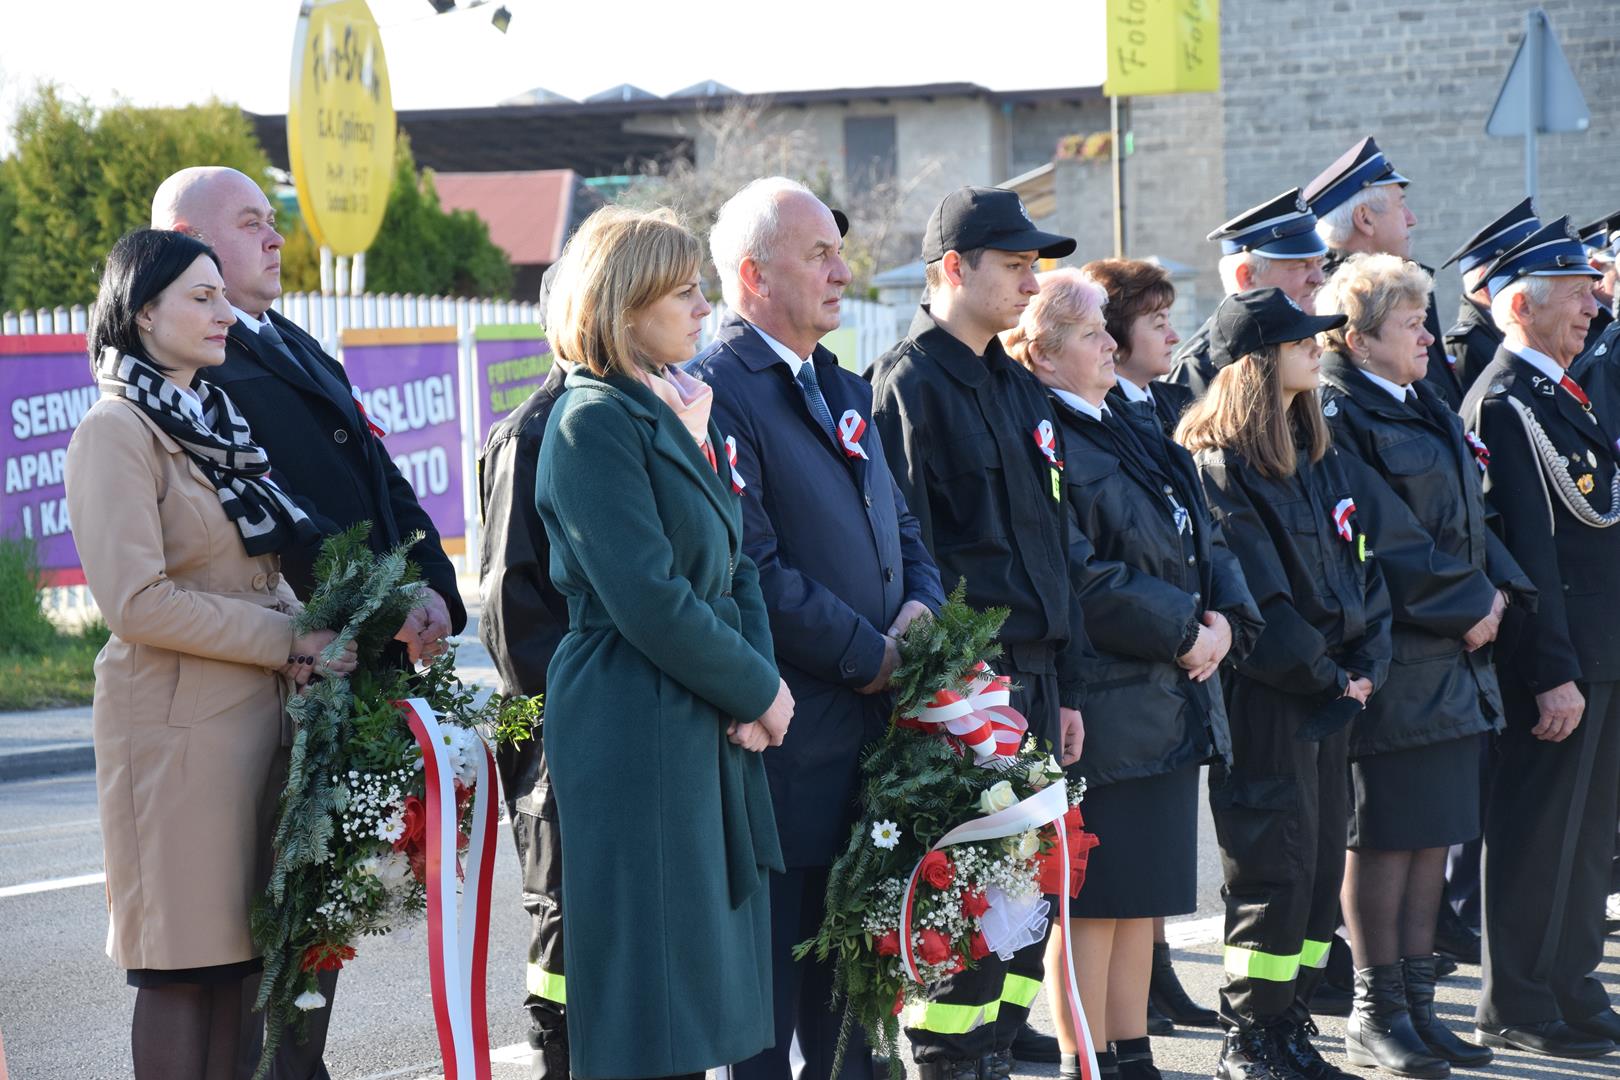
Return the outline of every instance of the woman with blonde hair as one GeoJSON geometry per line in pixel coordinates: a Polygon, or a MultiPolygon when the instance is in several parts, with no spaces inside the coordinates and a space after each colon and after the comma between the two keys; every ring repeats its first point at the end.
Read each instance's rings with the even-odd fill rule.
{"type": "Polygon", "coordinates": [[[755,566],[741,551],[740,479],[731,467],[724,435],[710,422],[710,388],[679,369],[695,352],[708,306],[699,283],[700,244],[667,209],[647,213],[609,206],[590,216],[570,242],[552,293],[548,322],[555,348],[575,363],[543,441],[535,498],[551,544],[551,578],[569,604],[569,628],[548,668],[545,735],[562,836],[570,1071],[588,1078],[697,1077],[710,1068],[743,1060],[774,1044],[767,873],[784,869],[761,755],[766,746],[780,745],[793,711],[793,699],[778,674],[755,566]]]}
{"type": "MultiPolygon", "coordinates": [[[[1205,507],[1196,468],[1186,451],[1168,440],[1156,415],[1130,416],[1116,386],[1115,340],[1105,327],[1106,290],[1080,269],[1066,268],[1038,275],[1040,290],[1003,338],[1005,349],[1046,387],[1063,434],[1062,496],[1071,531],[1091,545],[1079,573],[1081,602],[1094,651],[1083,667],[1091,727],[1078,762],[1068,768],[1087,782],[1086,821],[1103,843],[1091,854],[1086,887],[1071,908],[1071,941],[1083,1005],[1105,1074],[1112,1066],[1121,1080],[1159,1080],[1146,1027],[1155,917],[1190,913],[1196,908],[1199,767],[1224,755],[1229,739],[1218,668],[1243,654],[1260,629],[1260,619],[1238,565],[1205,507]]],[[[1063,993],[1052,992],[1061,1045],[1072,1054],[1075,1040],[1063,993]]],[[[1048,959],[1048,972],[1063,970],[1060,955],[1048,959]]],[[[1059,1076],[1079,1074],[1066,1062],[1059,1076]]]]}
{"type": "Polygon", "coordinates": [[[1337,925],[1346,828],[1346,730],[1385,676],[1390,658],[1388,593],[1360,523],[1345,466],[1334,451],[1316,399],[1320,352],[1315,335],[1343,325],[1344,316],[1308,316],[1278,288],[1229,295],[1213,316],[1210,357],[1218,372],[1207,393],[1182,416],[1177,438],[1194,454],[1212,514],[1239,559],[1266,626],[1224,687],[1231,732],[1231,762],[1211,766],[1210,798],[1225,875],[1225,942],[1221,1013],[1228,1027],[1217,1078],[1302,1074],[1319,1079],[1345,1076],[1322,1059],[1309,1038],[1317,1032],[1307,1007],[1337,925]]]}
{"type": "Polygon", "coordinates": [[[1434,1016],[1436,919],[1444,891],[1447,848],[1481,836],[1480,777],[1488,733],[1503,727],[1503,703],[1490,652],[1511,592],[1521,603],[1534,595],[1533,585],[1487,525],[1480,468],[1459,418],[1425,381],[1430,334],[1424,324],[1433,280],[1420,266],[1396,255],[1354,255],[1342,263],[1317,296],[1318,312],[1345,316],[1346,324],[1325,334],[1323,408],[1337,446],[1376,473],[1411,515],[1405,539],[1380,536],[1378,549],[1394,610],[1391,676],[1355,724],[1349,747],[1353,802],[1342,903],[1356,969],[1354,1007],[1347,1024],[1347,1051],[1353,1063],[1382,1066],[1403,1075],[1441,1075],[1444,1063],[1474,1067],[1491,1061],[1491,1050],[1462,1042],[1434,1016]]]}

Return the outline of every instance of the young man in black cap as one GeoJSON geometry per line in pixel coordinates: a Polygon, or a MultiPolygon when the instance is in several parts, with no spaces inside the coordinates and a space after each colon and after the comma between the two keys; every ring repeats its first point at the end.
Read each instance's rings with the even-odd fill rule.
{"type": "Polygon", "coordinates": [[[1620,210],[1583,227],[1579,234],[1588,254],[1588,263],[1601,276],[1594,286],[1594,294],[1599,306],[1599,315],[1593,319],[1583,351],[1589,351],[1615,321],[1615,310],[1620,301],[1616,287],[1617,279],[1620,275],[1620,266],[1616,265],[1615,246],[1620,239],[1620,210]]]}
{"type": "Polygon", "coordinates": [[[1445,349],[1456,361],[1455,372],[1465,392],[1470,389],[1481,371],[1492,362],[1503,336],[1491,319],[1489,294],[1485,287],[1484,274],[1495,259],[1539,229],[1541,225],[1530,198],[1526,198],[1476,233],[1442,264],[1442,269],[1456,263],[1463,280],[1463,290],[1457,322],[1445,335],[1445,349]]]}
{"type": "MultiPolygon", "coordinates": [[[[1014,682],[1014,705],[1029,721],[1030,732],[1068,764],[1078,759],[1083,735],[1078,660],[1087,648],[1078,600],[1072,594],[1069,543],[1061,503],[1062,449],[1052,407],[1040,383],[1005,354],[997,334],[1012,328],[1038,287],[1033,271],[1038,258],[1060,258],[1074,252],[1075,240],[1037,230],[1015,193],[1000,189],[962,188],[945,197],[928,222],[923,245],[929,292],[905,337],[873,366],[873,416],[893,474],[949,589],[965,578],[968,602],[979,609],[1003,605],[1012,611],[999,636],[1005,652],[996,666],[1014,682]]],[[[1044,943],[1037,942],[1004,961],[992,953],[977,968],[945,980],[931,1002],[908,1011],[904,1021],[925,1080],[999,1080],[1010,1073],[1012,1059],[1056,1061],[1056,1041],[1026,1029],[1027,1012],[1042,983],[1044,943]]]]}
{"type": "MultiPolygon", "coordinates": [[[[1405,188],[1411,181],[1398,173],[1370,136],[1358,142],[1308,184],[1302,194],[1318,221],[1318,232],[1330,249],[1325,266],[1329,277],[1342,260],[1355,253],[1387,253],[1410,259],[1411,231],[1418,221],[1406,204],[1405,188]]],[[[1437,309],[1431,295],[1424,325],[1432,338],[1426,380],[1454,410],[1462,402],[1464,388],[1455,371],[1455,360],[1445,352],[1437,309]]]]}
{"type": "Polygon", "coordinates": [[[1562,217],[1500,256],[1486,273],[1493,314],[1505,343],[1469,393],[1461,415],[1489,451],[1484,490],[1506,546],[1538,588],[1537,608],[1509,607],[1496,651],[1507,727],[1500,733],[1485,825],[1485,953],[1476,1042],[1560,1057],[1593,1057],[1611,1052],[1620,1038],[1620,1020],[1595,973],[1604,953],[1604,907],[1620,792],[1620,640],[1613,616],[1620,602],[1620,484],[1620,452],[1609,419],[1567,372],[1597,311],[1591,283],[1599,275],[1562,217]]]}
{"type": "MultiPolygon", "coordinates": [[[[1212,231],[1206,239],[1221,243],[1220,276],[1228,295],[1266,287],[1278,287],[1305,312],[1312,312],[1314,293],[1324,282],[1323,265],[1328,249],[1316,232],[1317,219],[1306,205],[1297,187],[1245,211],[1212,231]]],[[[1164,381],[1187,387],[1195,398],[1203,396],[1216,372],[1208,354],[1212,318],[1178,349],[1164,381]]]]}

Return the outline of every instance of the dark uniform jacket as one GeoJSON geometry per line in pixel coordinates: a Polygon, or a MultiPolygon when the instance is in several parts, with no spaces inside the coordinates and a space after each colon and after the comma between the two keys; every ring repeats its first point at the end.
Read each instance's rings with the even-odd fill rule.
{"type": "MultiPolygon", "coordinates": [[[[1166,437],[1172,441],[1182,414],[1195,398],[1193,392],[1184,385],[1154,380],[1149,389],[1153,418],[1166,437]]],[[[1108,392],[1107,401],[1110,408],[1132,417],[1145,416],[1147,411],[1141,407],[1148,403],[1133,403],[1126,396],[1123,390],[1116,386],[1108,392]]]]}
{"type": "Polygon", "coordinates": [[[1600,416],[1604,418],[1610,428],[1620,426],[1620,322],[1611,322],[1601,335],[1583,352],[1571,366],[1570,373],[1588,394],[1600,416]]]}
{"type": "Polygon", "coordinates": [[[1351,481],[1390,595],[1393,612],[1392,664],[1388,680],[1355,723],[1351,746],[1352,757],[1432,744],[1500,728],[1503,706],[1489,646],[1468,653],[1461,638],[1490,612],[1499,587],[1521,604],[1534,595],[1533,587],[1487,523],[1478,462],[1466,442],[1461,422],[1425,381],[1413,385],[1416,407],[1395,400],[1338,352],[1328,351],[1323,360],[1323,410],[1342,456],[1359,460],[1374,476],[1352,472],[1351,481]]]}
{"type": "Polygon", "coordinates": [[[1585,342],[1582,349],[1583,354],[1591,350],[1606,331],[1616,323],[1611,308],[1600,306],[1598,313],[1591,321],[1585,342]]]}
{"type": "Polygon", "coordinates": [[[1556,382],[1504,346],[1470,392],[1462,417],[1490,450],[1485,496],[1499,517],[1502,540],[1539,590],[1535,613],[1511,606],[1498,642],[1499,673],[1538,694],[1571,681],[1620,681],[1620,529],[1594,526],[1589,519],[1620,513],[1615,494],[1617,472],[1614,436],[1597,406],[1590,412],[1556,382]]]}
{"type": "Polygon", "coordinates": [[[1182,343],[1173,356],[1171,371],[1156,382],[1182,387],[1187,391],[1189,401],[1203,397],[1218,372],[1209,357],[1212,316],[1196,332],[1182,343]]]}
{"type": "Polygon", "coordinates": [[[1335,510],[1353,494],[1348,474],[1333,449],[1315,464],[1302,452],[1293,477],[1267,478],[1233,450],[1200,450],[1196,460],[1212,515],[1223,528],[1228,547],[1237,555],[1265,625],[1250,653],[1235,666],[1240,677],[1228,683],[1228,709],[1235,722],[1274,722],[1265,710],[1283,710],[1287,722],[1300,724],[1341,696],[1350,674],[1370,679],[1376,691],[1386,680],[1390,661],[1390,600],[1376,556],[1352,516],[1349,541],[1343,538],[1334,521],[1335,510]]]}
{"type": "Polygon", "coordinates": [[[1089,539],[1094,550],[1083,571],[1081,600],[1095,656],[1086,660],[1088,734],[1077,770],[1093,785],[1168,773],[1191,763],[1229,757],[1231,745],[1219,674],[1201,683],[1192,681],[1176,662],[1190,627],[1208,610],[1226,615],[1233,633],[1232,660],[1244,656],[1263,625],[1238,563],[1208,511],[1191,456],[1163,436],[1157,419],[1123,413],[1110,394],[1111,417],[1101,422],[1052,397],[1065,433],[1064,502],[1075,528],[1089,539]]]}
{"type": "MultiPolygon", "coordinates": [[[[1057,462],[1062,460],[1061,438],[1052,406],[1041,383],[1007,356],[998,339],[992,337],[982,358],[935,322],[926,304],[921,306],[905,338],[877,360],[872,368],[873,414],[889,464],[948,591],[965,578],[967,602],[978,609],[1005,605],[1011,612],[999,637],[1013,669],[1039,674],[1056,673],[1063,707],[1079,708],[1083,697],[1079,663],[1087,648],[1080,605],[1073,599],[1066,523],[1061,508],[1061,465],[1046,458],[1037,440],[1043,421],[1051,429],[1057,462]]],[[[1035,733],[1056,746],[1057,730],[1035,733]]]]}
{"type": "Polygon", "coordinates": [[[1481,371],[1491,363],[1502,341],[1502,333],[1495,325],[1488,311],[1465,295],[1461,300],[1457,321],[1445,334],[1445,350],[1456,359],[1456,374],[1466,393],[1477,380],[1481,371]]]}
{"type": "Polygon", "coordinates": [[[848,840],[861,750],[885,731],[892,700],[887,696],[855,693],[877,676],[884,654],[884,634],[906,601],[915,600],[936,611],[943,602],[940,578],[889,469],[882,438],[871,422],[872,386],[841,367],[831,352],[819,346],[810,358],[834,423],[852,409],[865,426],[856,443],[867,457],[853,456],[832,440],[812,414],[791,369],[749,323],[734,315],[689,369],[714,389],[714,423],[736,440],[737,469],[746,482],[742,499],[743,549],[758,567],[761,591],[769,613],[777,664],[795,699],[794,721],[783,745],[764,753],[786,864],[790,867],[826,867],[848,840]]]}
{"type": "MultiPolygon", "coordinates": [[[[481,522],[479,635],[498,672],[504,693],[538,695],[546,689],[546,670],[569,622],[566,602],[550,580],[550,545],[535,502],[537,472],[544,433],[551,413],[564,388],[566,370],[555,362],[544,381],[517,409],[492,426],[477,463],[481,522]]],[[[539,731],[529,740],[497,746],[496,757],[510,813],[532,813],[555,819],[539,731]]]]}
{"type": "MultiPolygon", "coordinates": [[[[277,483],[300,504],[323,537],[337,535],[361,520],[371,522],[369,541],[373,551],[386,552],[415,531],[425,536],[410,552],[426,583],[444,599],[456,634],[466,626],[466,613],[458,591],[455,570],[442,548],[438,531],[387,452],[386,444],[374,436],[359,412],[343,367],[324,353],[315,339],[273,310],[268,314],[297,363],[238,322],[229,329],[225,363],[208,371],[206,378],[224,388],[250,425],[255,441],[267,451],[277,483]]],[[[319,544],[282,552],[283,571],[299,598],[307,598],[314,584],[313,567],[319,544]]]]}

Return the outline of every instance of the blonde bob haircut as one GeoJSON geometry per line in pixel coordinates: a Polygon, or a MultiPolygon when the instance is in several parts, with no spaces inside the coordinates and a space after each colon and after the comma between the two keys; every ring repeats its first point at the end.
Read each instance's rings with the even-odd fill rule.
{"type": "Polygon", "coordinates": [[[634,338],[634,316],[692,278],[701,264],[702,248],[697,238],[680,224],[675,212],[665,207],[647,211],[609,205],[591,214],[569,241],[560,260],[563,264],[554,280],[546,314],[548,335],[556,353],[600,376],[617,374],[632,378],[651,366],[634,338]]]}
{"type": "Polygon", "coordinates": [[[1193,453],[1210,448],[1236,452],[1261,474],[1276,480],[1294,475],[1300,450],[1314,463],[1324,457],[1330,445],[1330,433],[1320,411],[1317,391],[1297,394],[1285,413],[1282,404],[1282,388],[1278,365],[1282,346],[1266,346],[1219,370],[1206,395],[1189,406],[1177,427],[1176,440],[1193,453]]]}
{"type": "Polygon", "coordinates": [[[1109,295],[1103,286],[1077,268],[1066,267],[1036,275],[1039,293],[1025,307],[1017,325],[1001,335],[1003,347],[1011,358],[1028,368],[1033,368],[1035,352],[1049,357],[1061,349],[1072,329],[1088,317],[1105,309],[1109,295]]]}
{"type": "Polygon", "coordinates": [[[1317,315],[1346,315],[1348,322],[1321,335],[1324,346],[1348,355],[1347,333],[1352,330],[1363,336],[1380,337],[1380,331],[1395,309],[1402,306],[1426,307],[1433,285],[1431,276],[1416,263],[1396,255],[1361,253],[1347,258],[1315,295],[1317,315]]]}

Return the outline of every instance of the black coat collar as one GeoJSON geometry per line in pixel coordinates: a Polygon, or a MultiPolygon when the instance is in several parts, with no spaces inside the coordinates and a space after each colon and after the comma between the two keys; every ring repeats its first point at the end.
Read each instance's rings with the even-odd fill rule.
{"type": "Polygon", "coordinates": [[[909,337],[919,345],[923,351],[957,381],[971,388],[979,388],[989,377],[991,372],[1017,366],[1003,350],[999,337],[992,336],[982,357],[938,323],[934,318],[928,305],[922,303],[909,329],[909,337]]]}

